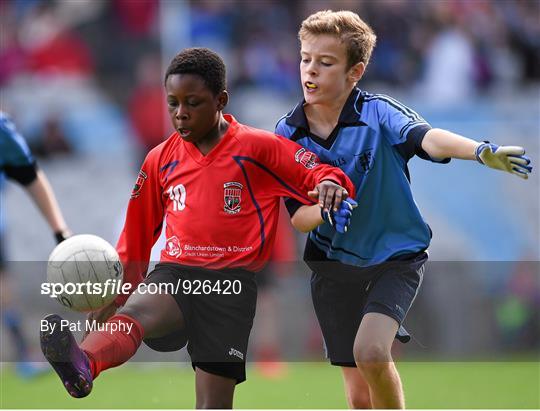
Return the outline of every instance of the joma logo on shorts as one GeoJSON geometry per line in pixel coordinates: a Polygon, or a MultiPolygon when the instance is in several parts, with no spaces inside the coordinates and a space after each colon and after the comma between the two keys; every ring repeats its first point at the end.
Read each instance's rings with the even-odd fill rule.
{"type": "Polygon", "coordinates": [[[233,348],[230,348],[230,350],[228,354],[231,356],[235,356],[241,359],[242,360],[244,359],[244,355],[239,351],[233,348]]]}

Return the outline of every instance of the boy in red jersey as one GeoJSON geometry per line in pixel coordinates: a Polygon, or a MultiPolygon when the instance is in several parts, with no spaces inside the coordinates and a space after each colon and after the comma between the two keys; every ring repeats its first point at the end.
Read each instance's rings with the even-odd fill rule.
{"type": "Polygon", "coordinates": [[[68,328],[62,329],[61,317],[54,315],[46,317],[50,331],[40,333],[42,350],[72,396],[83,397],[90,393],[93,379],[103,370],[122,364],[134,355],[142,341],[158,351],[178,350],[187,344],[196,376],[196,408],[232,408],[235,385],[245,380],[245,358],[248,340],[255,312],[256,292],[254,273],[265,265],[271,252],[277,223],[280,197],[291,197],[308,204],[318,201],[322,208],[347,220],[350,215],[348,202],[341,200],[354,195],[354,188],[350,180],[338,169],[319,163],[317,158],[297,144],[270,133],[240,124],[232,116],[221,114],[228,101],[225,83],[225,66],[220,57],[208,49],[195,48],[182,51],[171,62],[165,76],[168,110],[176,132],[149,153],[141,169],[129,203],[125,226],[117,246],[125,271],[123,281],[132,285],[132,295],[119,295],[115,305],[123,306],[115,316],[116,307],[110,306],[90,315],[90,320],[107,321],[110,330],[90,332],[79,348],[68,328]],[[159,265],[143,280],[152,246],[158,238],[165,218],[167,239],[159,265]],[[136,285],[141,284],[171,285],[178,288],[165,294],[149,294],[136,285]]]}

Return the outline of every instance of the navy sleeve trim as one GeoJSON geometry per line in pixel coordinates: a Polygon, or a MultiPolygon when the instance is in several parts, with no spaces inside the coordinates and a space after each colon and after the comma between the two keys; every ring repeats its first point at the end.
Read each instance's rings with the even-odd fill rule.
{"type": "Polygon", "coordinates": [[[411,129],[407,135],[407,141],[410,141],[414,151],[411,156],[415,154],[421,158],[427,160],[431,160],[431,158],[422,148],[422,142],[426,134],[431,128],[429,125],[423,124],[418,126],[411,129]]]}
{"type": "Polygon", "coordinates": [[[30,164],[32,165],[18,166],[5,166],[4,170],[8,178],[12,179],[18,182],[23,186],[27,186],[36,180],[37,176],[37,167],[35,163],[30,164]]]}
{"type": "Polygon", "coordinates": [[[290,216],[292,218],[299,208],[304,205],[300,202],[293,198],[287,198],[285,201],[285,205],[290,216]]]}
{"type": "Polygon", "coordinates": [[[408,132],[406,141],[395,146],[398,151],[407,163],[410,159],[415,155],[425,160],[445,164],[449,163],[451,158],[437,159],[432,158],[422,147],[422,142],[426,134],[432,127],[427,124],[422,124],[413,128],[408,132]]]}

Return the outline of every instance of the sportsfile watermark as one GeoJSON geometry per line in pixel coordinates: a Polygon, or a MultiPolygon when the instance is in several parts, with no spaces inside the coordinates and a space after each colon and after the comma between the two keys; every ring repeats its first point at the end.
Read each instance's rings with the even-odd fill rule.
{"type": "MultiPolygon", "coordinates": [[[[208,295],[212,294],[231,295],[239,295],[242,291],[242,284],[240,280],[190,280],[180,279],[175,283],[141,283],[136,286],[136,291],[140,294],[148,294],[152,295],[165,294],[175,294],[208,295]]],[[[89,281],[80,283],[69,282],[63,283],[55,282],[48,282],[42,283],[40,291],[42,295],[48,295],[52,298],[57,298],[64,295],[89,295],[100,296],[104,298],[111,295],[127,295],[131,294],[134,287],[129,283],[122,283],[121,281],[113,279],[107,279],[104,283],[98,283],[89,281]]]]}
{"type": "MultiPolygon", "coordinates": [[[[428,261],[421,286],[402,324],[411,337],[408,343],[394,342],[400,351],[400,360],[460,362],[481,361],[525,361],[532,356],[537,360],[540,344],[540,261],[486,262],[456,261],[428,261]]],[[[259,301],[250,336],[250,347],[256,347],[258,341],[275,340],[284,361],[299,362],[314,359],[325,361],[321,328],[313,306],[312,288],[319,292],[320,276],[310,281],[311,272],[303,262],[273,264],[268,271],[254,274],[259,284],[259,301]],[[267,325],[271,320],[273,329],[267,325]]],[[[120,281],[101,281],[103,287],[84,285],[80,291],[87,293],[86,286],[97,295],[57,295],[65,289],[43,282],[64,283],[61,278],[48,280],[45,276],[47,262],[30,262],[8,261],[11,278],[17,288],[13,295],[25,319],[29,332],[40,330],[40,321],[52,313],[60,315],[71,323],[81,322],[77,329],[94,329],[94,324],[85,324],[86,313],[105,306],[103,293],[132,292],[131,285],[125,285],[123,290],[120,281]]],[[[194,278],[180,272],[174,277],[164,277],[162,284],[141,285],[146,293],[174,293],[187,298],[183,314],[191,320],[192,308],[199,304],[220,310],[230,305],[244,311],[254,286],[248,276],[241,278],[241,294],[224,296],[206,295],[191,296],[182,294],[184,287],[186,293],[209,293],[211,285],[223,293],[236,293],[240,285],[222,281],[238,279],[231,276],[198,277],[194,278]],[[198,281],[178,283],[179,278],[198,281]],[[217,286],[215,280],[222,280],[217,286]]],[[[322,295],[330,300],[322,315],[329,316],[341,307],[345,298],[351,298],[350,304],[356,304],[353,297],[367,293],[364,283],[349,282],[348,273],[337,266],[327,270],[336,281],[328,283],[345,291],[322,295]]],[[[178,357],[143,348],[134,361],[177,361],[178,357]]],[[[391,290],[393,286],[384,277],[371,285],[391,290]]],[[[254,356],[247,355],[244,349],[231,343],[226,348],[228,353],[231,347],[243,352],[247,361],[256,360],[254,356]]],[[[14,358],[14,351],[7,344],[1,357],[7,360],[14,358]]],[[[158,261],[150,267],[146,281],[152,281],[158,261]]],[[[92,275],[82,274],[83,282],[95,280],[92,275]]],[[[73,285],[65,285],[67,293],[77,291],[73,285]]],[[[408,309],[404,303],[395,301],[404,310],[408,309]]],[[[231,358],[240,358],[231,351],[231,358]]],[[[200,325],[198,318],[192,325],[200,325]]],[[[66,277],[65,281],[77,282],[66,277]]],[[[349,331],[354,336],[356,331],[349,331]]]]}
{"type": "Polygon", "coordinates": [[[50,322],[43,318],[40,322],[40,332],[42,333],[53,334],[56,330],[61,331],[68,330],[72,332],[106,332],[112,334],[119,332],[131,333],[133,327],[133,323],[111,322],[99,322],[95,320],[86,319],[85,321],[80,320],[70,321],[66,319],[62,319],[59,323],[50,322]]]}

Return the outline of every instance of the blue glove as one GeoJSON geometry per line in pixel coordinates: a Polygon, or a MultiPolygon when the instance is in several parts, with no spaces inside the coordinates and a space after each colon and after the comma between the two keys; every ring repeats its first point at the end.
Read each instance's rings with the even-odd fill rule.
{"type": "Polygon", "coordinates": [[[323,220],[327,222],[334,227],[336,231],[343,234],[347,232],[350,221],[352,214],[353,209],[358,205],[356,201],[351,198],[347,198],[341,202],[339,209],[335,213],[332,208],[329,212],[325,212],[321,207],[321,213],[323,220]]]}
{"type": "Polygon", "coordinates": [[[498,146],[486,141],[478,146],[475,152],[477,161],[491,168],[502,170],[514,174],[523,179],[527,179],[532,170],[532,166],[529,166],[531,160],[525,155],[525,151],[522,147],[514,146],[498,146]]]}

